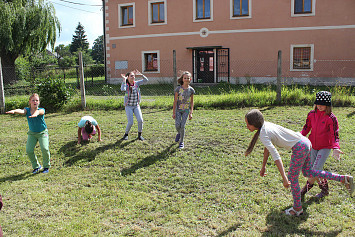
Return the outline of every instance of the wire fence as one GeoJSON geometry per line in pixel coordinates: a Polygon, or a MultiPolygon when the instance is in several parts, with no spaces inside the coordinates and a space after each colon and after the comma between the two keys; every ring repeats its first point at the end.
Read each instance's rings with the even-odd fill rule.
{"type": "MultiPolygon", "coordinates": [[[[138,69],[149,78],[148,84],[142,87],[142,95],[172,95],[176,79],[174,76],[174,65],[173,60],[161,60],[158,65],[156,71],[147,71],[141,70],[144,66],[140,60],[135,61],[129,61],[125,69],[116,69],[115,65],[109,65],[107,68],[107,75],[105,78],[105,69],[103,65],[89,65],[84,67],[84,78],[86,95],[105,96],[115,96],[124,94],[120,91],[120,85],[122,81],[121,74],[125,74],[130,71],[138,69]]],[[[194,86],[213,86],[221,82],[225,82],[238,85],[255,84],[275,85],[277,80],[277,60],[272,61],[260,60],[248,60],[230,61],[228,65],[215,63],[211,66],[202,68],[201,65],[196,65],[190,60],[177,60],[176,64],[177,78],[184,71],[190,71],[193,75],[193,80],[194,86]]],[[[324,85],[331,86],[339,85],[344,86],[355,86],[355,60],[314,60],[309,69],[293,69],[294,65],[288,61],[283,60],[282,63],[282,83],[286,85],[298,84],[320,86],[324,85]]],[[[4,79],[4,90],[5,96],[23,95],[27,95],[33,91],[36,83],[47,78],[60,78],[70,87],[76,89],[80,89],[78,66],[67,68],[61,68],[53,66],[48,66],[44,68],[32,68],[26,73],[22,73],[18,68],[2,68],[2,72],[4,79]],[[7,81],[9,77],[11,81],[7,81]]]]}

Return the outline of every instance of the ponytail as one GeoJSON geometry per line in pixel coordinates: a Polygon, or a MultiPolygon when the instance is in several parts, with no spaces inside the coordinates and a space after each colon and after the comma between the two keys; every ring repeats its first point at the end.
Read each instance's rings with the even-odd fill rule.
{"type": "Polygon", "coordinates": [[[249,155],[253,150],[256,143],[259,137],[260,133],[260,129],[258,129],[256,133],[254,135],[245,153],[245,156],[249,155]]]}
{"type": "Polygon", "coordinates": [[[260,135],[260,130],[264,123],[264,119],[262,114],[259,110],[255,109],[254,109],[250,111],[245,115],[245,118],[249,125],[253,125],[256,129],[257,127],[257,131],[254,135],[245,153],[246,156],[250,154],[253,150],[256,143],[260,135]]]}

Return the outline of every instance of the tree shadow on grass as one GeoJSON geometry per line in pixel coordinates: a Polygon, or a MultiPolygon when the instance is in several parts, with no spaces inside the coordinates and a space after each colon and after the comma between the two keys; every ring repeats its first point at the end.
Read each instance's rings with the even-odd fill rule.
{"type": "Polygon", "coordinates": [[[149,156],[143,159],[137,163],[132,165],[131,167],[122,169],[121,171],[121,175],[123,176],[127,176],[132,174],[133,173],[134,173],[141,168],[147,167],[151,165],[152,165],[158,161],[167,159],[169,155],[170,155],[177,151],[175,150],[178,149],[174,146],[176,144],[171,144],[171,145],[161,152],[157,154],[149,156]]]}
{"type": "Polygon", "coordinates": [[[6,177],[0,178],[0,183],[2,183],[8,181],[15,181],[27,179],[29,176],[33,176],[33,174],[29,172],[23,172],[23,173],[15,175],[8,176],[6,177]]]}
{"type": "Polygon", "coordinates": [[[216,235],[216,237],[220,237],[227,236],[228,234],[233,232],[237,230],[241,225],[240,223],[238,224],[236,224],[230,227],[226,230],[216,235]]]}
{"type": "MultiPolygon", "coordinates": [[[[123,143],[123,140],[118,140],[114,143],[109,144],[102,146],[101,146],[93,150],[87,149],[84,151],[80,152],[81,148],[77,145],[77,141],[71,141],[58,150],[61,152],[67,157],[71,157],[66,161],[64,163],[65,166],[72,166],[76,163],[81,160],[85,160],[88,162],[95,160],[96,156],[100,153],[115,148],[122,148],[136,141],[137,140],[133,140],[126,142],[123,143]]],[[[88,145],[88,142],[82,144],[82,146],[84,146],[88,145]]]]}
{"type": "Polygon", "coordinates": [[[310,200],[303,204],[303,215],[298,217],[285,215],[284,211],[277,210],[273,210],[272,212],[267,215],[266,220],[267,229],[263,232],[262,236],[288,236],[292,235],[309,236],[319,236],[334,237],[339,235],[342,231],[342,229],[338,230],[335,230],[327,232],[321,231],[317,231],[316,228],[309,229],[305,228],[299,228],[299,224],[300,225],[308,219],[309,215],[306,208],[314,202],[318,202],[322,199],[312,198],[310,200]]]}
{"type": "Polygon", "coordinates": [[[352,112],[347,115],[347,118],[349,118],[355,115],[355,111],[352,112]]]}

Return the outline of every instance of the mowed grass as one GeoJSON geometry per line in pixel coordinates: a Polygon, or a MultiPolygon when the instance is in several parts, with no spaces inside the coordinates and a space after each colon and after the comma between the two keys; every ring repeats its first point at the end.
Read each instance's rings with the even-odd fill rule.
{"type": "MultiPolygon", "coordinates": [[[[143,112],[145,141],[136,141],[137,123],[133,125],[128,141],[121,141],[127,121],[124,110],[92,111],[46,114],[46,121],[49,129],[52,167],[49,174],[32,175],[32,169],[25,151],[28,126],[25,116],[0,115],[3,128],[0,134],[0,190],[5,205],[0,212],[0,221],[5,236],[312,236],[352,236],[355,232],[355,222],[354,200],[340,183],[330,180],[330,195],[323,200],[317,200],[311,197],[319,191],[318,187],[312,189],[304,202],[304,215],[298,218],[285,216],[282,212],[293,204],[290,191],[283,188],[281,176],[270,157],[267,167],[268,176],[261,178],[259,174],[263,156],[263,148],[260,141],[251,156],[245,157],[244,153],[253,134],[245,128],[244,114],[252,108],[245,108],[229,110],[199,109],[195,111],[193,119],[186,125],[185,150],[178,150],[174,139],[176,134],[171,110],[145,108],[143,112]],[[91,115],[97,119],[102,130],[102,142],[96,142],[97,136],[89,144],[77,145],[77,123],[83,115],[91,115]]],[[[344,153],[340,162],[329,156],[324,169],[338,173],[355,175],[354,131],[355,111],[353,107],[335,107],[334,112],[339,121],[341,148],[344,153]]],[[[260,107],[267,120],[297,131],[301,130],[311,106],[297,107],[260,107]]],[[[280,149],[286,171],[289,165],[290,151],[280,149]]],[[[38,146],[35,151],[41,161],[41,153],[38,146]]],[[[301,174],[300,181],[302,187],[306,180],[301,174]]]]}

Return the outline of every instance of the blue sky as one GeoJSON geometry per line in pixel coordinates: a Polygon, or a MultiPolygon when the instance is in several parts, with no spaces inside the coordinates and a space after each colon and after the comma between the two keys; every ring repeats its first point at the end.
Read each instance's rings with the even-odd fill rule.
{"type": "Polygon", "coordinates": [[[103,35],[103,21],[102,0],[49,0],[50,3],[52,3],[56,10],[56,14],[61,24],[62,30],[59,37],[57,37],[56,46],[60,44],[67,45],[71,43],[73,35],[75,34],[75,30],[79,22],[83,25],[86,33],[90,48],[92,49],[93,43],[98,36],[103,35]]]}

